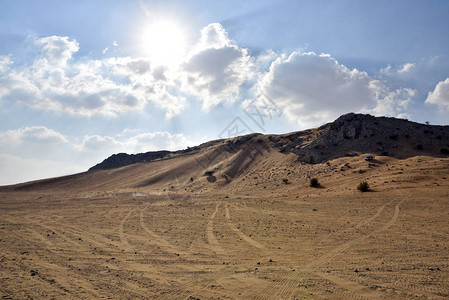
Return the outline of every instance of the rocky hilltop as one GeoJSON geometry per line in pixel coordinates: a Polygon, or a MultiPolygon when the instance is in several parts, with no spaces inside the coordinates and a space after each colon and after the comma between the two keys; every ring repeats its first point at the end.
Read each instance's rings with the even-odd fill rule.
{"type": "Polygon", "coordinates": [[[377,155],[392,156],[403,158],[418,155],[440,155],[441,151],[449,146],[449,126],[440,126],[421,124],[402,119],[382,117],[375,117],[370,115],[350,113],[342,116],[335,121],[322,126],[316,129],[297,132],[289,134],[270,137],[276,146],[282,151],[295,153],[300,161],[311,163],[320,163],[343,156],[353,156],[359,153],[372,153],[377,155]]]}
{"type": "Polygon", "coordinates": [[[257,133],[235,138],[211,141],[198,146],[178,151],[159,151],[136,154],[128,154],[122,153],[113,155],[91,168],[90,170],[112,169],[134,164],[172,158],[181,155],[198,152],[214,146],[223,144],[222,151],[233,152],[244,146],[250,146],[254,144],[262,145],[266,148],[273,149],[283,153],[294,153],[299,161],[312,164],[321,163],[344,156],[355,156],[361,153],[371,153],[375,155],[392,156],[399,158],[404,158],[419,155],[445,155],[445,149],[449,149],[449,126],[426,125],[402,119],[383,117],[375,117],[370,115],[349,113],[340,117],[335,121],[317,128],[280,135],[263,135],[257,133]]]}
{"type": "Polygon", "coordinates": [[[144,162],[153,161],[158,159],[162,159],[171,153],[170,151],[154,151],[156,152],[151,152],[135,154],[130,154],[122,153],[114,154],[106,159],[102,162],[90,168],[89,170],[97,170],[104,169],[102,170],[117,168],[137,163],[144,162]]]}
{"type": "Polygon", "coordinates": [[[169,151],[165,150],[159,151],[152,151],[144,153],[132,154],[120,153],[112,155],[96,165],[90,168],[89,171],[94,170],[104,170],[117,168],[133,164],[154,161],[163,159],[167,159],[179,154],[184,154],[190,152],[192,148],[176,151],[169,151]]]}

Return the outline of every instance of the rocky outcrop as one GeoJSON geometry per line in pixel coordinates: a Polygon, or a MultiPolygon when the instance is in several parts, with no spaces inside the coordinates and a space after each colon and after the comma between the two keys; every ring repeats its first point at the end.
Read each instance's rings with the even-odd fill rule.
{"type": "Polygon", "coordinates": [[[342,116],[335,121],[314,130],[299,132],[273,138],[276,144],[282,151],[295,153],[300,161],[308,163],[319,163],[343,156],[352,156],[355,152],[366,153],[374,153],[378,155],[388,155],[405,156],[410,155],[417,150],[421,150],[423,154],[438,154],[441,148],[449,146],[449,126],[436,126],[421,124],[402,119],[382,117],[376,117],[369,115],[351,113],[342,116]]]}
{"type": "Polygon", "coordinates": [[[89,171],[94,170],[101,170],[117,168],[137,163],[155,161],[153,160],[161,159],[168,156],[172,152],[168,151],[158,151],[154,152],[151,152],[135,154],[129,154],[123,153],[115,154],[109,157],[102,162],[90,168],[89,171]]]}
{"type": "MultiPolygon", "coordinates": [[[[91,170],[116,168],[136,163],[149,162],[160,159],[166,159],[191,152],[214,150],[217,158],[223,152],[236,153],[242,150],[247,152],[253,149],[277,150],[283,153],[293,153],[297,155],[299,161],[307,163],[321,163],[338,157],[358,155],[356,153],[371,153],[377,155],[391,155],[399,157],[404,157],[421,154],[441,155],[441,149],[449,148],[449,126],[438,126],[421,124],[402,119],[382,117],[375,117],[370,115],[350,113],[342,116],[333,122],[324,125],[318,128],[281,135],[264,135],[256,133],[228,139],[210,141],[188,149],[171,152],[167,151],[160,151],[135,154],[128,154],[122,153],[113,155],[90,169],[91,170]]],[[[237,165],[229,170],[239,169],[237,165]]]]}

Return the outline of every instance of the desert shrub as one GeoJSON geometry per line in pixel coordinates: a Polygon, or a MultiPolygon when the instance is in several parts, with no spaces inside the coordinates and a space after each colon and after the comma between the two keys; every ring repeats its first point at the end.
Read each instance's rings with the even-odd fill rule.
{"type": "Polygon", "coordinates": [[[367,192],[369,189],[369,185],[367,181],[364,181],[360,182],[357,188],[357,190],[361,191],[362,192],[367,192]]]}
{"type": "Polygon", "coordinates": [[[215,176],[211,175],[207,177],[208,182],[212,183],[216,182],[217,178],[215,176]]]}
{"type": "Polygon", "coordinates": [[[289,184],[290,183],[288,179],[287,178],[285,178],[283,179],[282,180],[284,184],[289,184]]]}
{"type": "Polygon", "coordinates": [[[441,148],[440,150],[441,154],[448,155],[449,155],[449,150],[446,148],[441,148]]]}
{"type": "Polygon", "coordinates": [[[397,134],[393,134],[389,136],[389,138],[396,141],[398,139],[399,135],[397,134]]]}
{"type": "Polygon", "coordinates": [[[313,187],[318,187],[319,185],[318,179],[314,177],[315,178],[311,178],[310,181],[310,186],[313,187]]]}

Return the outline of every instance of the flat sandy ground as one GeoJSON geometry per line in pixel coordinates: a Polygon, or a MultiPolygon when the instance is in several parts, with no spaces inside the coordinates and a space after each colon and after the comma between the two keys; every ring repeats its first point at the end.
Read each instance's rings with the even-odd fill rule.
{"type": "Polygon", "coordinates": [[[390,162],[388,174],[373,173],[371,179],[376,185],[373,192],[361,193],[355,189],[359,177],[344,179],[340,172],[324,178],[324,187],[317,189],[308,187],[296,188],[294,183],[280,187],[273,193],[270,188],[235,192],[215,190],[205,195],[190,193],[154,193],[149,189],[136,191],[126,190],[73,192],[60,190],[40,192],[0,192],[0,296],[4,299],[40,299],[44,298],[71,299],[89,298],[122,299],[412,299],[449,299],[449,183],[444,172],[449,160],[431,159],[420,169],[411,161],[390,162]],[[406,166],[414,170],[406,175],[406,166]]]}

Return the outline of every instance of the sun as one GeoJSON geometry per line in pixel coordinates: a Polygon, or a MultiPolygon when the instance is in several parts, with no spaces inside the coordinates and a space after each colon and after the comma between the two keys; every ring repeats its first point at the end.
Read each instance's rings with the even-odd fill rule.
{"type": "Polygon", "coordinates": [[[142,43],[144,55],[149,57],[152,62],[160,65],[173,66],[179,64],[182,60],[186,52],[185,39],[185,34],[183,31],[181,26],[172,21],[156,21],[147,25],[142,34],[142,43]]]}

